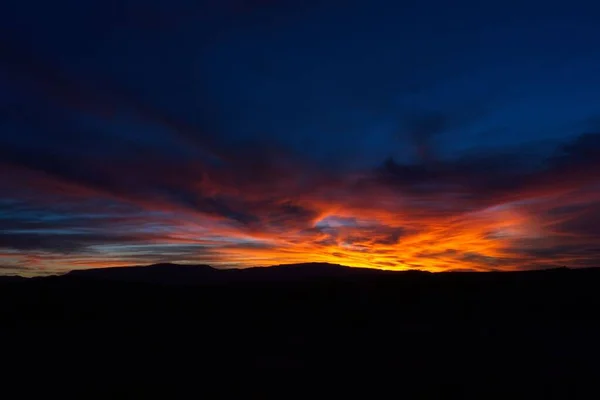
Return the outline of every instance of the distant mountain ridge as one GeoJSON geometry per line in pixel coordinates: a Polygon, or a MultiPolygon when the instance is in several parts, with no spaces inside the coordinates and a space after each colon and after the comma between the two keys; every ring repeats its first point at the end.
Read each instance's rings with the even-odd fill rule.
{"type": "Polygon", "coordinates": [[[146,266],[100,268],[72,271],[63,276],[70,278],[164,284],[189,285],[227,283],[290,281],[325,278],[338,278],[364,276],[379,276],[411,272],[427,274],[427,272],[415,271],[387,271],[365,268],[349,267],[337,264],[323,263],[310,263],[278,265],[269,267],[257,267],[241,269],[217,269],[207,265],[188,265],[163,263],[146,266]]]}
{"type": "Polygon", "coordinates": [[[425,277],[437,275],[476,275],[483,279],[492,275],[518,275],[568,273],[587,270],[592,273],[600,272],[600,268],[572,269],[565,267],[548,269],[508,272],[464,272],[450,271],[435,274],[427,271],[413,270],[396,271],[354,267],[328,263],[305,263],[277,265],[266,267],[255,267],[239,269],[218,269],[208,265],[194,265],[167,263],[159,263],[151,265],[85,269],[71,271],[63,275],[54,275],[43,277],[28,278],[17,276],[0,276],[0,283],[4,284],[11,283],[52,280],[65,281],[75,281],[79,280],[101,282],[143,283],[161,285],[190,286],[247,283],[291,282],[326,279],[346,280],[383,277],[425,277]]]}

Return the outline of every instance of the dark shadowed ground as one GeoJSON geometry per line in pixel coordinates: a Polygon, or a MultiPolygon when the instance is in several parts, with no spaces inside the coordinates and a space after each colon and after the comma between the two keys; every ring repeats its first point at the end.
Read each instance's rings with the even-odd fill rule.
{"type": "Polygon", "coordinates": [[[186,393],[186,397],[223,398],[357,397],[378,398],[596,398],[592,391],[600,370],[600,269],[574,270],[565,269],[514,273],[449,273],[445,274],[358,272],[339,274],[333,266],[310,266],[312,273],[272,271],[278,278],[249,279],[189,279],[188,285],[150,283],[165,273],[169,266],[158,267],[158,272],[138,271],[147,283],[134,282],[135,272],[119,279],[101,271],[19,281],[0,279],[0,333],[5,383],[19,376],[26,383],[20,389],[49,391],[47,383],[36,387],[35,382],[52,381],[52,388],[83,390],[82,398],[108,392],[110,397],[173,397],[186,393]]]}

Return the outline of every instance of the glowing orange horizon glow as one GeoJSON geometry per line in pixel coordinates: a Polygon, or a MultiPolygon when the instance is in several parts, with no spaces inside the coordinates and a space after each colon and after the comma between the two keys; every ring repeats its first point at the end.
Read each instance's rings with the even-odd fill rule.
{"type": "MultiPolygon", "coordinates": [[[[202,222],[182,221],[175,233],[158,239],[147,245],[167,245],[198,244],[215,247],[206,256],[192,257],[192,261],[174,259],[190,263],[206,263],[220,268],[265,266],[291,263],[320,262],[334,263],[348,266],[395,270],[417,269],[434,272],[454,270],[466,270],[481,271],[518,269],[527,259],[512,252],[514,241],[543,239],[545,234],[544,227],[537,223],[534,217],[516,207],[506,206],[498,209],[493,208],[462,215],[428,221],[426,226],[417,218],[376,210],[363,209],[359,219],[352,217],[353,211],[335,207],[321,213],[312,221],[312,229],[330,218],[335,232],[334,238],[322,231],[290,230],[282,232],[242,232],[223,227],[219,230],[213,226],[209,231],[220,236],[227,237],[231,245],[223,244],[223,240],[199,238],[208,219],[201,219],[202,222]],[[385,237],[385,229],[404,229],[397,239],[385,237]],[[353,218],[356,226],[335,223],[336,219],[353,218]],[[252,240],[258,246],[239,246],[235,242],[252,240]],[[333,208],[337,213],[330,213],[333,208]]],[[[56,260],[47,260],[47,269],[59,264],[68,264],[71,268],[116,267],[157,262],[153,259],[145,260],[142,253],[137,257],[120,257],[130,246],[125,245],[114,254],[103,256],[94,255],[70,257],[61,257],[56,260]]],[[[19,254],[1,254],[0,259],[6,257],[18,258],[19,254]]]]}
{"type": "Polygon", "coordinates": [[[227,177],[208,179],[204,173],[202,182],[194,181],[188,187],[211,196],[226,196],[240,203],[251,217],[245,220],[208,212],[197,212],[163,198],[149,198],[133,194],[90,189],[74,183],[65,183],[48,176],[28,172],[31,184],[45,194],[43,207],[58,202],[76,205],[85,204],[86,200],[100,198],[138,207],[144,212],[140,215],[120,217],[107,227],[83,226],[77,229],[85,233],[104,233],[108,229],[112,236],[85,245],[83,250],[51,252],[40,250],[20,251],[16,250],[0,252],[0,265],[8,266],[8,272],[21,274],[60,273],[72,269],[152,264],[158,262],[209,264],[218,268],[267,266],[292,263],[325,262],[349,266],[395,270],[417,269],[434,272],[457,270],[487,271],[527,269],[561,265],[589,267],[589,256],[572,248],[593,248],[594,239],[581,232],[565,230],[564,225],[595,211],[587,206],[598,201],[598,191],[585,189],[589,182],[583,177],[569,184],[554,185],[548,178],[534,186],[500,196],[500,200],[486,199],[481,205],[461,202],[460,191],[431,195],[406,194],[383,184],[368,184],[356,189],[361,176],[328,181],[324,178],[298,190],[295,181],[275,180],[266,188],[255,182],[233,184],[227,177]],[[554,212],[562,207],[575,207],[567,212],[554,212]],[[127,233],[127,240],[121,239],[121,230],[127,233]]]}

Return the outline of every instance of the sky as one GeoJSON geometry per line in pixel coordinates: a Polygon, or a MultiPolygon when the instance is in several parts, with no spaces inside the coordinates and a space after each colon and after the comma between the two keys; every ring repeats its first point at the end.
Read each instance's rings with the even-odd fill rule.
{"type": "Polygon", "coordinates": [[[327,262],[384,269],[461,270],[486,271],[598,266],[600,245],[600,5],[590,1],[522,1],[254,0],[55,0],[4,0],[0,5],[0,274],[49,275],[76,269],[173,262],[229,268],[304,262],[327,262]]]}

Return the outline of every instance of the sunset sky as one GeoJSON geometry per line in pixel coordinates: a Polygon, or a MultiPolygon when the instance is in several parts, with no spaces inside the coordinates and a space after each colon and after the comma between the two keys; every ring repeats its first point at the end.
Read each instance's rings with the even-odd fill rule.
{"type": "Polygon", "coordinates": [[[600,265],[600,6],[590,1],[553,1],[227,0],[55,0],[3,0],[0,9],[0,274],[43,275],[90,267],[136,265],[164,262],[198,263],[222,267],[257,266],[314,261],[388,269],[461,270],[519,270],[560,266],[579,267],[600,265]]]}

